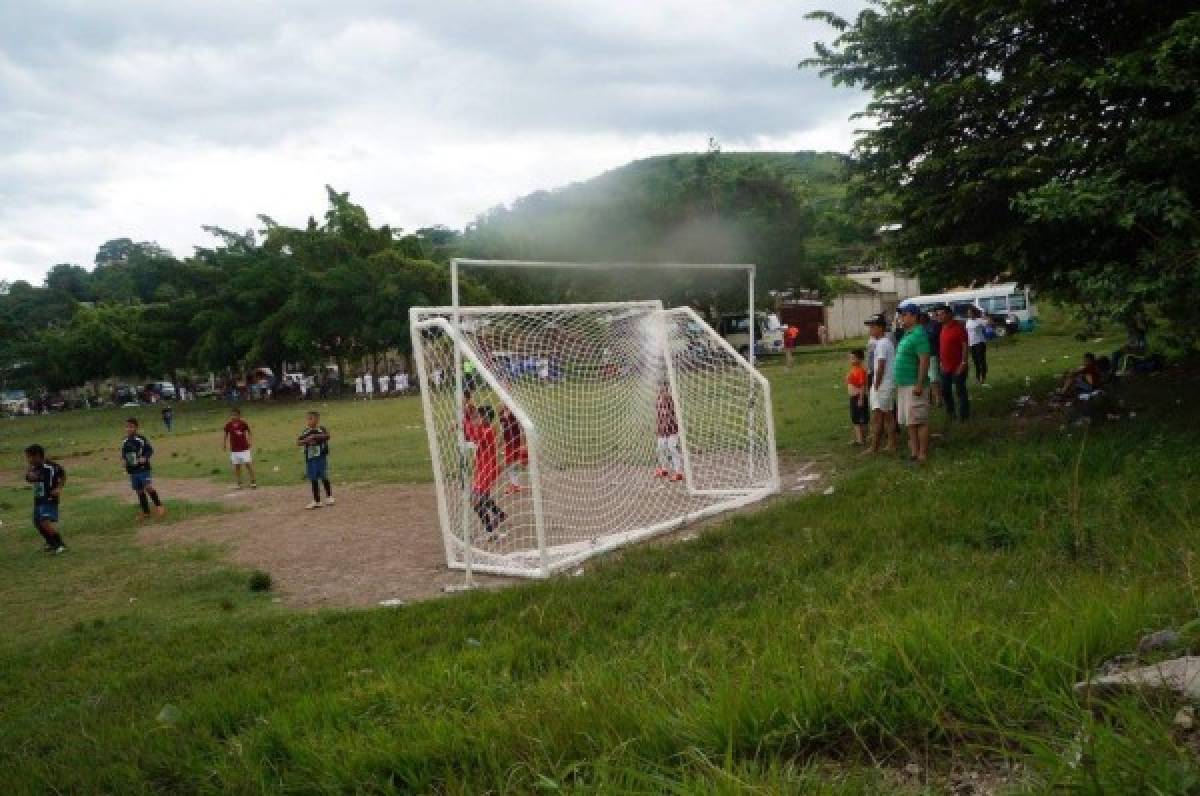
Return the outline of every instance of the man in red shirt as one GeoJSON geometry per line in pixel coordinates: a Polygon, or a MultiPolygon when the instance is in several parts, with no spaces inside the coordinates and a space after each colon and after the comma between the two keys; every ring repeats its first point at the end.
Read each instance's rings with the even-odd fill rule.
{"type": "Polygon", "coordinates": [[[252,462],[252,437],[249,425],[242,419],[240,409],[233,408],[229,419],[224,427],[223,449],[229,451],[237,482],[237,488],[242,489],[242,470],[243,466],[248,470],[251,488],[257,488],[256,478],[252,462]]]}
{"type": "Polygon", "coordinates": [[[492,491],[499,477],[497,458],[496,434],[492,425],[495,419],[493,409],[485,404],[477,408],[467,401],[464,413],[464,438],[475,447],[475,464],[472,485],[473,509],[483,524],[487,541],[492,542],[505,538],[506,533],[497,531],[508,517],[492,499],[492,491]]]}
{"type": "Polygon", "coordinates": [[[797,343],[799,334],[799,330],[796,326],[789,324],[786,328],[784,334],[784,346],[786,366],[790,368],[793,363],[793,353],[797,343]]]}
{"type": "Polygon", "coordinates": [[[945,408],[950,419],[968,420],[970,408],[967,390],[968,356],[968,334],[962,323],[955,318],[949,306],[943,305],[935,310],[941,325],[938,350],[939,362],[941,373],[941,390],[945,408]],[[957,393],[957,412],[956,407],[955,393],[957,393]]]}

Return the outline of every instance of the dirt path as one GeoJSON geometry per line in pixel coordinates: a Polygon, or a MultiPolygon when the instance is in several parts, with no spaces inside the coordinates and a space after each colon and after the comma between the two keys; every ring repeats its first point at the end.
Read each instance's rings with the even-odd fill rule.
{"type": "MultiPolygon", "coordinates": [[[[309,511],[303,508],[309,498],[307,485],[238,490],[230,486],[197,479],[160,479],[156,482],[168,506],[173,499],[217,503],[234,510],[166,525],[149,524],[139,532],[139,541],[147,545],[208,543],[222,547],[231,562],[249,569],[260,569],[270,573],[276,592],[286,604],[299,608],[373,606],[385,600],[417,601],[438,596],[463,583],[463,573],[447,569],[432,484],[384,485],[353,484],[336,486],[337,505],[309,511]]],[[[823,487],[824,476],[818,478],[816,462],[781,462],[782,489],[779,498],[814,492],[823,487]]],[[[722,522],[723,515],[657,538],[657,544],[690,537],[722,522]]],[[[98,485],[94,492],[134,501],[123,482],[98,485]]],[[[498,588],[523,582],[519,579],[476,575],[476,581],[481,588],[498,588]]],[[[758,510],[762,503],[742,510],[758,510]]]]}

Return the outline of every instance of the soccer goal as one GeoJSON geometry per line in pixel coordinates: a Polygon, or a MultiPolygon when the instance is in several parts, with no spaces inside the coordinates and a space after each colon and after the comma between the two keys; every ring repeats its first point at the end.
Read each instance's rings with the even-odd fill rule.
{"type": "Polygon", "coordinates": [[[446,554],[449,567],[516,576],[543,577],[597,554],[765,498],[779,489],[769,382],[690,308],[665,309],[658,300],[594,304],[413,308],[410,320],[446,554]],[[492,427],[494,450],[479,428],[492,427]]]}

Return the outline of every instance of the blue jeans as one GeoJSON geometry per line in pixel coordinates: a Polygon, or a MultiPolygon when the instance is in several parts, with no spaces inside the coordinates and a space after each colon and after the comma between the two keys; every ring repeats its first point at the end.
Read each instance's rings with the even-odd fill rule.
{"type": "Polygon", "coordinates": [[[952,420],[956,417],[961,420],[968,420],[970,413],[970,406],[967,388],[967,373],[946,373],[944,370],[941,374],[941,383],[943,402],[948,415],[952,420]],[[955,392],[957,392],[957,413],[955,402],[955,392]]]}

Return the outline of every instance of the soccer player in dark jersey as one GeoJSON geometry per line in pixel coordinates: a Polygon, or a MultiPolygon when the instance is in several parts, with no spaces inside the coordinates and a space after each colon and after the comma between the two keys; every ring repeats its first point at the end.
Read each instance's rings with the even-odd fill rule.
{"type": "Polygon", "coordinates": [[[121,448],[121,457],[130,479],[131,487],[138,496],[140,508],[139,521],[143,521],[149,517],[151,512],[150,503],[153,502],[155,514],[160,517],[164,516],[166,511],[153,484],[153,476],[150,460],[155,450],[146,438],[139,433],[139,422],[134,417],[126,420],[126,436],[121,448]]]}
{"type": "Polygon", "coordinates": [[[493,409],[485,404],[477,408],[467,401],[464,414],[464,436],[475,448],[475,464],[472,485],[473,508],[484,526],[487,541],[495,541],[507,535],[497,530],[506,521],[507,516],[492,499],[492,492],[499,475],[495,430],[492,425],[495,419],[493,409]]]}
{"type": "Polygon", "coordinates": [[[163,423],[168,433],[173,432],[173,423],[174,419],[173,408],[169,405],[165,405],[161,411],[161,415],[163,423]]]}
{"type": "Polygon", "coordinates": [[[24,479],[32,485],[34,494],[33,524],[45,541],[45,552],[55,554],[66,553],[66,547],[62,537],[56,527],[59,520],[59,506],[61,495],[66,479],[65,470],[57,463],[46,459],[44,447],[34,444],[25,448],[25,455],[29,466],[24,479]]]}
{"type": "Polygon", "coordinates": [[[675,404],[668,385],[665,381],[660,386],[656,402],[657,438],[657,450],[658,466],[654,475],[674,481],[684,481],[683,462],[680,446],[678,421],[675,404]]]}
{"type": "Polygon", "coordinates": [[[522,428],[516,416],[506,405],[502,405],[499,417],[504,449],[505,472],[509,481],[504,490],[505,495],[517,493],[522,489],[520,482],[520,471],[528,467],[529,457],[522,428]]]}
{"type": "Polygon", "coordinates": [[[297,439],[297,445],[304,448],[306,478],[311,482],[312,500],[305,508],[310,510],[322,507],[319,486],[323,485],[326,497],[323,506],[335,506],[331,485],[327,473],[330,435],[327,429],[320,424],[320,414],[314,410],[306,414],[306,426],[297,439]]]}

